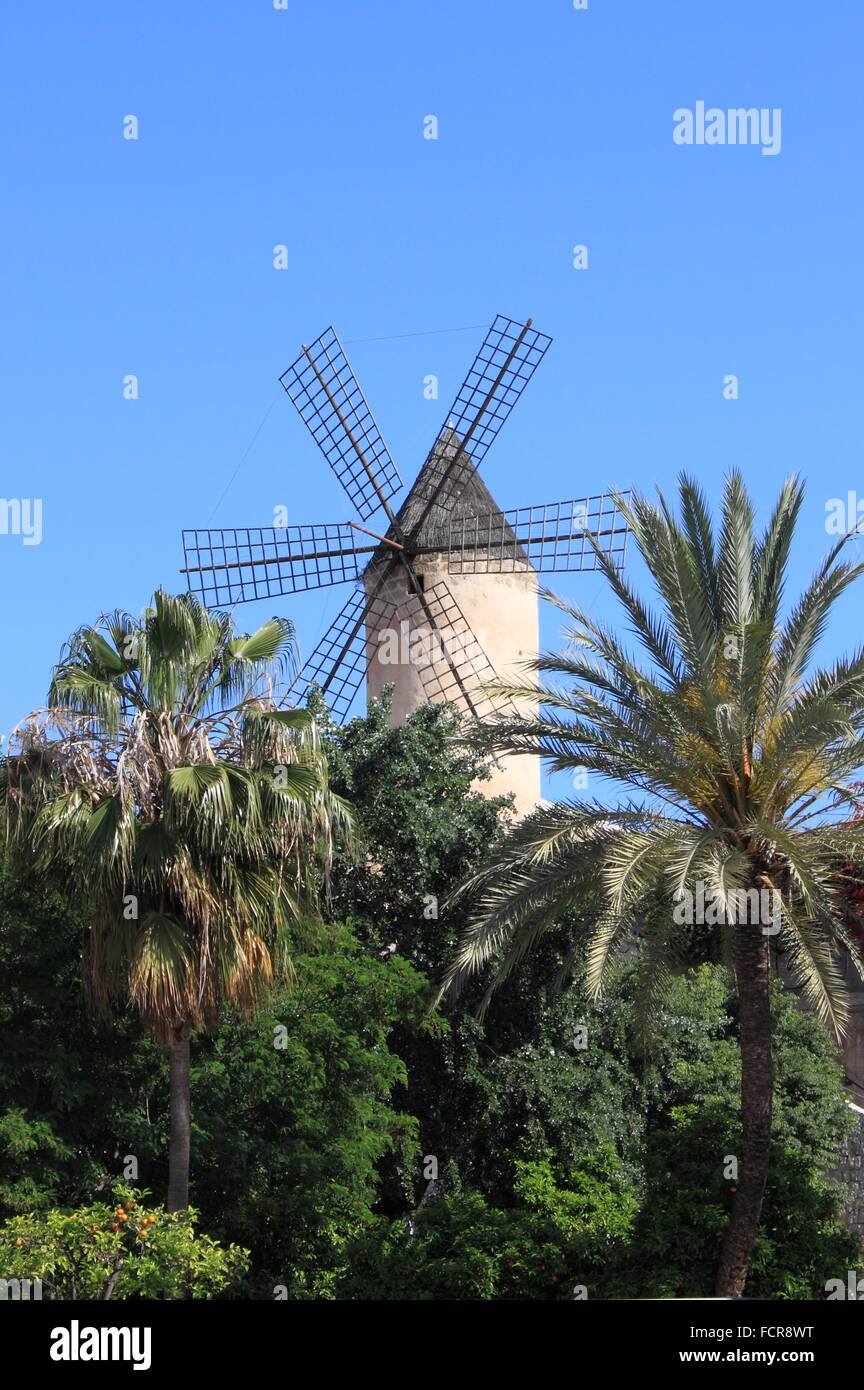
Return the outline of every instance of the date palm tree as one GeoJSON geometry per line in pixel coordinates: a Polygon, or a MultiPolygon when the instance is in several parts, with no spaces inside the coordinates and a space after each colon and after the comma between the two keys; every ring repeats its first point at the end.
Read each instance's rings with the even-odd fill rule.
{"type": "Polygon", "coordinates": [[[6,767],[6,815],[13,842],[36,869],[64,875],[84,906],[88,928],[85,975],[93,1003],[104,1008],[123,996],[137,1008],[147,1029],[170,1053],[169,1211],[188,1205],[190,1033],[213,1027],[225,1002],[251,1019],[275,977],[290,975],[290,936],[316,917],[316,880],[327,867],[334,833],[351,835],[349,808],[328,790],[326,765],[314,719],[307,712],[277,708],[274,682],[294,651],[293,629],[287,620],[273,618],[251,635],[236,635],[229,615],[209,612],[192,595],[173,596],[160,590],[140,620],[118,611],[76,631],[64,649],[51,681],[48,706],[22,724],[6,767]]]}
{"type": "Polygon", "coordinates": [[[493,959],[498,963],[486,999],[549,925],[568,918],[574,922],[574,950],[586,950],[589,987],[596,997],[608,985],[623,952],[637,956],[646,1015],[658,1019],[687,905],[708,901],[707,922],[724,922],[740,1005],[742,1163],[717,1275],[717,1294],[738,1297],[745,1285],[766,1184],[772,1121],[772,1043],[769,992],[774,942],[809,1006],[842,1038],[847,1013],[836,943],[849,944],[847,889],[837,865],[861,863],[864,829],[849,816],[862,804],[853,780],[864,759],[864,648],[827,669],[813,669],[814,652],[837,600],[864,571],[864,565],[842,559],[839,539],[794,607],[781,616],[790,550],[804,493],[797,478],[786,481],[764,534],[755,535],[753,509],[740,474],[727,478],[717,535],[701,488],[685,476],[680,479],[680,519],[665,501],[617,499],[656,589],[659,606],[648,606],[594,544],[599,565],[623,610],[628,638],[564,603],[572,646],[562,655],[540,655],[522,685],[505,687],[516,699],[539,699],[539,717],[496,721],[485,730],[490,746],[504,753],[542,756],[556,772],[585,768],[630,789],[624,805],[586,798],[541,808],[514,829],[495,858],[461,890],[470,904],[469,922],[438,997],[493,959]]]}

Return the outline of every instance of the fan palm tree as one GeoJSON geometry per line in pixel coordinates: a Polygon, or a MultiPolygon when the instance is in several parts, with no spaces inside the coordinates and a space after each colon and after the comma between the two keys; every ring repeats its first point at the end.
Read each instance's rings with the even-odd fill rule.
{"type": "Polygon", "coordinates": [[[747,1276],[768,1170],[772,1107],[772,1045],[769,994],[773,940],[809,1006],[842,1038],[847,1013],[836,943],[849,944],[847,889],[837,865],[862,863],[863,825],[849,818],[862,799],[852,780],[864,760],[864,649],[826,669],[812,670],[814,652],[836,601],[864,571],[864,565],[840,558],[845,537],[836,543],[793,609],[781,618],[785,578],[804,487],[795,477],[785,482],[764,535],[755,535],[753,508],[739,473],[727,478],[717,534],[699,485],[680,477],[680,519],[665,501],[616,499],[656,587],[659,606],[647,606],[594,543],[597,558],[641,653],[580,609],[559,603],[569,619],[570,650],[531,661],[524,685],[500,687],[513,697],[540,701],[537,718],[498,719],[485,732],[493,749],[544,757],[555,771],[585,768],[630,788],[627,803],[610,806],[589,798],[539,809],[512,831],[499,854],[461,890],[471,905],[468,925],[438,995],[455,989],[494,956],[498,966],[485,1000],[548,926],[569,916],[575,922],[573,951],[586,950],[589,989],[598,996],[625,952],[637,957],[646,1019],[661,1017],[664,982],[675,967],[675,942],[689,905],[707,902],[706,923],[723,921],[740,1004],[742,1163],[717,1275],[718,1295],[740,1296],[747,1276]]]}
{"type": "Polygon", "coordinates": [[[315,877],[327,866],[334,832],[350,834],[351,813],[327,787],[326,766],[315,723],[306,711],[280,710],[274,700],[275,679],[294,652],[293,628],[286,620],[272,618],[251,636],[235,634],[230,615],[209,612],[192,595],[172,596],[160,590],[140,620],[118,611],[76,631],[64,649],[51,681],[48,706],[22,724],[6,767],[6,815],[13,842],[37,869],[61,873],[84,905],[89,927],[85,971],[92,1001],[103,1008],[123,995],[136,1007],[153,1038],[167,1045],[170,1059],[169,1211],[188,1205],[190,1033],[214,1027],[224,1002],[251,1018],[276,975],[290,976],[289,934],[315,917],[315,877]]]}

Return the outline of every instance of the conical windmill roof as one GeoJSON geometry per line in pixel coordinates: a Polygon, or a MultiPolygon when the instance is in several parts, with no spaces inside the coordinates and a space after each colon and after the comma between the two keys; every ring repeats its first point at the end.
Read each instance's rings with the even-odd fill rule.
{"type": "MultiPolygon", "coordinates": [[[[449,426],[442,433],[414,482],[396,517],[399,530],[407,538],[412,551],[447,550],[450,544],[450,526],[452,522],[477,517],[487,518],[492,515],[502,519],[494,523],[495,555],[499,558],[517,558],[530,563],[502,512],[480,475],[469,453],[460,453],[462,438],[449,426]]],[[[473,533],[469,528],[466,532],[466,544],[473,533]]],[[[381,546],[378,553],[386,553],[389,548],[381,546]]]]}

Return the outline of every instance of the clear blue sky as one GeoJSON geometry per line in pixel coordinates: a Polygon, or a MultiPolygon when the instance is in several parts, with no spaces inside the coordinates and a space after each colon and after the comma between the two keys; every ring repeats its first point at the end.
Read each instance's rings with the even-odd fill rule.
{"type": "MultiPolygon", "coordinates": [[[[529,314],[556,342],[486,461],[483,474],[502,507],[577,497],[608,485],[671,488],[681,467],[697,472],[713,494],[726,467],[743,466],[764,509],[789,471],[802,470],[811,481],[794,574],[802,582],[826,549],[825,501],[864,486],[861,462],[862,254],[861,80],[864,18],[859,0],[593,1],[581,12],[568,0],[289,0],[285,11],[266,0],[63,4],[50,0],[7,15],[0,69],[3,170],[0,496],[44,499],[42,544],[0,535],[4,662],[0,729],[43,701],[50,669],[67,634],[108,607],[140,609],[158,584],[179,589],[183,526],[271,524],[274,505],[286,504],[292,522],[348,519],[350,507],[276,381],[298,350],[332,322],[347,343],[352,362],[406,482],[420,465],[483,331],[435,333],[529,314]],[[770,158],[757,147],[677,146],[672,139],[674,110],[707,106],[782,109],[782,150],[770,158]],[[441,400],[423,400],[423,377],[440,376],[441,400]],[[571,247],[589,246],[589,270],[572,269],[571,247]],[[723,376],[739,376],[740,399],[723,400],[723,376]],[[123,400],[123,378],[138,375],[140,399],[123,400]],[[139,140],[122,139],[124,116],[138,116],[139,140]],[[423,140],[423,117],[438,117],[439,140],[423,140]],[[273,269],[274,245],[288,246],[289,269],[273,269]],[[271,404],[272,408],[227,493],[221,496],[271,404]]],[[[308,653],[347,594],[334,589],[283,601],[308,653]]],[[[608,612],[595,576],[560,575],[556,587],[608,612]]],[[[858,641],[860,601],[850,600],[828,646],[843,650],[858,641]]],[[[251,626],[277,608],[272,600],[237,612],[251,626]]],[[[549,613],[543,633],[554,644],[557,619],[549,613]]]]}

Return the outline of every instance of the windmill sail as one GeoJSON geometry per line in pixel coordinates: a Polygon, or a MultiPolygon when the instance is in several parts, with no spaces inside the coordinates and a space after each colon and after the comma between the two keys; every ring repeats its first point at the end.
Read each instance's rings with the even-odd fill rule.
{"type": "Polygon", "coordinates": [[[373,545],[356,546],[357,532],[349,523],[322,524],[277,528],[238,528],[183,531],[183,543],[189,589],[198,594],[208,606],[220,606],[318,588],[358,579],[370,555],[377,547],[373,545]]]}
{"type": "Polygon", "coordinates": [[[289,704],[306,695],[312,686],[320,689],[330,711],[338,722],[346,717],[367,671],[367,632],[374,627],[382,629],[396,622],[396,610],[386,594],[371,595],[359,590],[346,603],[324,637],[317,645],[288,689],[285,702],[289,704]]]}
{"type": "Polygon", "coordinates": [[[466,469],[476,468],[482,461],[543,358],[552,340],[532,327],[530,318],[525,324],[497,315],[460,388],[421,472],[422,493],[415,482],[414,490],[425,502],[445,510],[461,496],[466,476],[465,454],[471,454],[466,469]],[[454,440],[460,445],[454,451],[454,440]]]}
{"type": "Polygon", "coordinates": [[[418,666],[420,678],[428,700],[434,702],[448,701],[470,707],[470,712],[478,718],[487,718],[494,713],[519,714],[516,706],[508,697],[500,695],[489,688],[501,680],[447,584],[442,580],[426,591],[427,606],[435,624],[436,640],[431,642],[427,660],[418,666]]]}
{"type": "Polygon", "coordinates": [[[387,502],[402,488],[402,481],[355,377],[337,335],[331,326],[311,347],[304,347],[302,353],[279,379],[361,517],[368,520],[382,505],[387,510],[387,502]]]}
{"type": "Polygon", "coordinates": [[[538,571],[574,571],[597,570],[600,565],[592,540],[618,569],[625,563],[628,528],[612,493],[526,508],[471,514],[459,510],[448,518],[446,543],[440,547],[447,552],[449,574],[511,573],[529,563],[538,571]]]}

